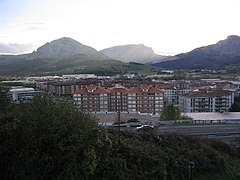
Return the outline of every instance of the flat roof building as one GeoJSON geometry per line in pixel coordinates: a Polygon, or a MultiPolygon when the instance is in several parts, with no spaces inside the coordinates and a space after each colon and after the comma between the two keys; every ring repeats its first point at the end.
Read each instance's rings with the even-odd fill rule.
{"type": "Polygon", "coordinates": [[[25,101],[32,100],[32,99],[34,95],[38,95],[40,92],[41,91],[37,91],[33,88],[20,87],[16,87],[14,88],[9,90],[8,95],[14,103],[15,102],[20,102],[25,101]]]}

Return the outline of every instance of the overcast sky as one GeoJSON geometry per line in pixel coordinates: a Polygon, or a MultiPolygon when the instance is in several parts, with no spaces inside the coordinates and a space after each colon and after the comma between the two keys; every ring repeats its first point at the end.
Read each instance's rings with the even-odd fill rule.
{"type": "Polygon", "coordinates": [[[175,54],[189,51],[195,48],[206,45],[213,44],[225,38],[229,35],[240,35],[240,25],[239,21],[240,15],[240,0],[0,0],[0,43],[9,44],[32,44],[35,48],[53,40],[63,37],[70,37],[84,44],[99,50],[113,46],[129,44],[143,44],[152,48],[157,54],[175,54]]]}

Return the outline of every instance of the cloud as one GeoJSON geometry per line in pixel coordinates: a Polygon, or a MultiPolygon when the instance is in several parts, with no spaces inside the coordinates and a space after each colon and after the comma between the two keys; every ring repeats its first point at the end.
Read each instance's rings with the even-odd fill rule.
{"type": "Polygon", "coordinates": [[[25,23],[20,23],[15,25],[15,33],[19,33],[31,31],[37,31],[46,30],[45,25],[44,27],[45,23],[39,22],[27,22],[25,23]]]}
{"type": "Polygon", "coordinates": [[[33,25],[31,26],[40,25],[44,25],[46,23],[40,22],[28,22],[24,23],[17,24],[20,26],[33,25]]]}
{"type": "Polygon", "coordinates": [[[30,31],[34,31],[45,30],[45,28],[37,27],[30,27],[23,29],[16,32],[16,33],[20,33],[30,31]]]}
{"type": "Polygon", "coordinates": [[[19,54],[32,52],[34,48],[32,44],[15,44],[17,43],[12,44],[8,44],[2,43],[0,41],[0,53],[3,54],[19,54]]]}

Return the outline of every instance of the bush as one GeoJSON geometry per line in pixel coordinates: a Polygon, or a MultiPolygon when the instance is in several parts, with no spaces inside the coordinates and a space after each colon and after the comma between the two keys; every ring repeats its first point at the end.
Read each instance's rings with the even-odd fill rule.
{"type": "Polygon", "coordinates": [[[207,143],[207,145],[208,145],[216,150],[220,153],[224,155],[227,154],[233,156],[239,155],[238,154],[234,148],[234,147],[229,144],[226,143],[218,139],[204,139],[203,143],[207,143]]]}
{"type": "Polygon", "coordinates": [[[112,179],[179,179],[179,180],[188,178],[189,168],[189,162],[193,161],[195,164],[194,172],[200,172],[217,171],[223,169],[225,166],[225,160],[216,150],[195,138],[173,135],[160,135],[156,136],[146,133],[121,132],[121,145],[118,144],[118,133],[115,131],[109,131],[111,140],[113,143],[113,153],[110,160],[111,165],[109,170],[105,169],[103,170],[107,178],[112,179]],[[116,166],[117,159],[118,159],[122,162],[116,166]]]}

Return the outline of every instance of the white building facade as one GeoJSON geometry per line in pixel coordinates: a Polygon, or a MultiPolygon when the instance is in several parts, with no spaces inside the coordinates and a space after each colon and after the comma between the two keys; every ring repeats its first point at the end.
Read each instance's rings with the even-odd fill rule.
{"type": "Polygon", "coordinates": [[[39,95],[40,93],[40,91],[36,91],[34,88],[18,87],[17,88],[13,88],[9,90],[8,95],[12,101],[13,102],[19,102],[32,100],[35,95],[39,95]]]}
{"type": "Polygon", "coordinates": [[[169,89],[165,89],[164,91],[164,95],[166,98],[168,103],[171,104],[178,106],[179,104],[179,95],[191,92],[193,90],[189,89],[184,89],[173,88],[169,89]]]}
{"type": "Polygon", "coordinates": [[[188,93],[180,95],[179,98],[179,108],[181,112],[189,113],[194,112],[228,112],[231,106],[234,102],[234,94],[232,91],[222,90],[211,90],[209,91],[205,91],[188,93]]]}

